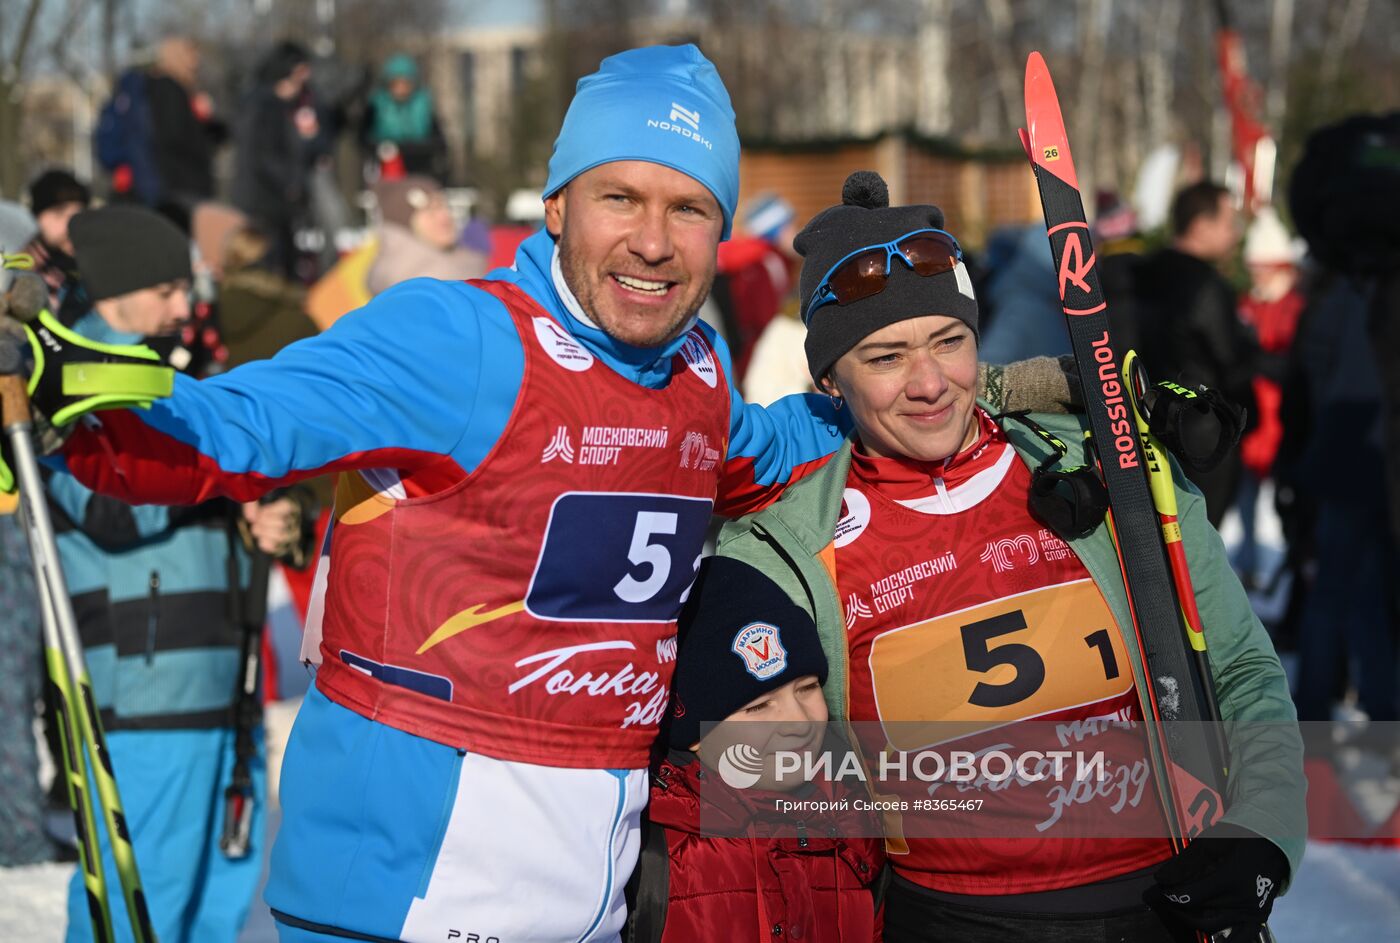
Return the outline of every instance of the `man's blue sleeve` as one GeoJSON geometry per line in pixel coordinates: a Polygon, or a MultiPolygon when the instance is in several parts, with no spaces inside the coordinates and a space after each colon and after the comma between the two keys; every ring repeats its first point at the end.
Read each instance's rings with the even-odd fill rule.
{"type": "Polygon", "coordinates": [[[730,389],[730,438],[715,508],[717,513],[733,518],[758,509],[774,501],[787,485],[821,466],[840,446],[849,430],[848,413],[837,413],[828,398],[813,394],[789,395],[765,407],[744,402],[738,390],[727,345],[707,328],[707,334],[718,352],[730,389]]]}

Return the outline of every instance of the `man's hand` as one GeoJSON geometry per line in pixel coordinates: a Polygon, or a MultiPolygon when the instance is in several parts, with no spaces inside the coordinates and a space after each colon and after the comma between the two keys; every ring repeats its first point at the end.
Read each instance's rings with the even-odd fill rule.
{"type": "Polygon", "coordinates": [[[302,543],[302,514],[300,505],[290,497],[281,497],[268,503],[250,502],[242,504],[243,516],[248,525],[248,530],[257,549],[275,558],[281,559],[291,554],[302,543]]]}
{"type": "Polygon", "coordinates": [[[1156,885],[1145,892],[1144,899],[1169,926],[1214,934],[1231,929],[1230,938],[1249,942],[1268,918],[1273,903],[1289,873],[1288,859],[1274,843],[1242,827],[1227,823],[1217,823],[1188,844],[1185,849],[1155,872],[1156,885]]]}

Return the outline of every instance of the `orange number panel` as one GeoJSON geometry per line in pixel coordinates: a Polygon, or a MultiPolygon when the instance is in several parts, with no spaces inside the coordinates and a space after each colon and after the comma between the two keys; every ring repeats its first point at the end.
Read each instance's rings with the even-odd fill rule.
{"type": "Polygon", "coordinates": [[[869,662],[877,710],[893,749],[915,750],[1011,723],[1123,695],[1134,686],[1125,643],[1103,598],[1090,578],[1046,587],[885,632],[873,639],[869,662]],[[940,727],[920,729],[917,722],[937,722],[940,727]]]}

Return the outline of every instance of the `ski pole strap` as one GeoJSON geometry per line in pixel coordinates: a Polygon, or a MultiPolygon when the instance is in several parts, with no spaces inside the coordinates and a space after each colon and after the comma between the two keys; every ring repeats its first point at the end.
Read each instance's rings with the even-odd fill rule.
{"type": "Polygon", "coordinates": [[[85,413],[101,409],[147,407],[156,399],[170,395],[173,390],[174,370],[162,362],[154,351],[142,345],[112,345],[89,340],[61,323],[48,310],[39,312],[34,322],[26,326],[34,365],[28,384],[29,393],[54,426],[65,426],[85,413]]]}
{"type": "Polygon", "coordinates": [[[1032,470],[1029,502],[1034,515],[1045,523],[1057,536],[1066,541],[1087,536],[1103,522],[1109,506],[1108,492],[1099,476],[1086,465],[1060,469],[1053,468],[1069,454],[1066,444],[1022,411],[1004,413],[994,418],[1014,420],[1023,425],[1054,450],[1032,470]]]}
{"type": "Polygon", "coordinates": [[[1162,381],[1145,391],[1142,405],[1148,416],[1150,433],[1178,458],[1189,471],[1205,472],[1215,468],[1238,443],[1245,426],[1246,410],[1231,402],[1216,390],[1201,386],[1194,390],[1170,381],[1162,381]]]}
{"type": "Polygon", "coordinates": [[[1033,512],[1044,521],[1057,536],[1066,541],[1084,537],[1091,533],[1104,521],[1109,505],[1107,492],[1101,480],[1088,467],[1080,467],[1069,471],[1039,470],[1032,476],[1029,501],[1033,512]]]}

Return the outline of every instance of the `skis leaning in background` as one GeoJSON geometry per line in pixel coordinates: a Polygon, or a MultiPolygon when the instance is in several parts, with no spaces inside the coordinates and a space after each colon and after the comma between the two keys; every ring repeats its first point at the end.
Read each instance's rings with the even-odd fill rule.
{"type": "Polygon", "coordinates": [[[1103,478],[1109,495],[1110,527],[1116,544],[1148,690],[1149,744],[1168,780],[1158,784],[1167,813],[1173,844],[1178,851],[1223,814],[1227,761],[1205,722],[1220,721],[1211,691],[1187,637],[1163,541],[1161,523],[1149,488],[1144,454],[1129,393],[1124,386],[1120,354],[1114,347],[1088,226],[1057,95],[1046,64],[1038,52],[1030,54],[1024,83],[1027,130],[1021,130],[1021,141],[1032,164],[1042,201],[1061,298],[1103,478]]]}

